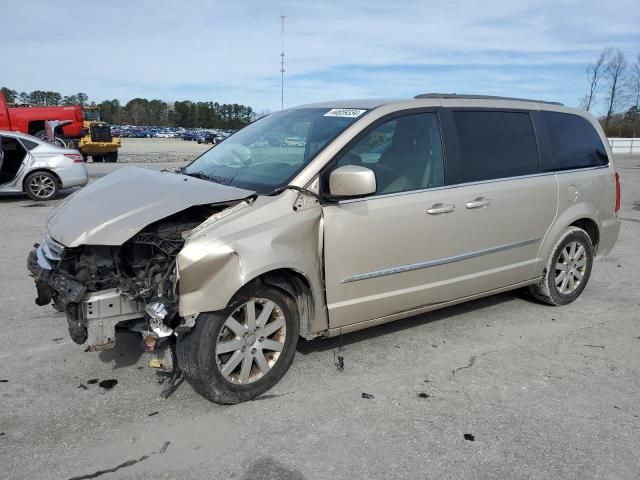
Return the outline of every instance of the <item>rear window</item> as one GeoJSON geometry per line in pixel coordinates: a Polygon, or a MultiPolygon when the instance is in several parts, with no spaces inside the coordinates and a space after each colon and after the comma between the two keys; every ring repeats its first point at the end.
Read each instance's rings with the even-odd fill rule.
{"type": "Polygon", "coordinates": [[[525,112],[493,111],[452,111],[459,141],[461,162],[457,183],[461,183],[510,177],[537,173],[539,169],[539,163],[536,139],[529,113],[525,112]]]}
{"type": "Polygon", "coordinates": [[[549,112],[543,111],[541,115],[546,125],[549,137],[552,156],[543,160],[543,170],[550,171],[608,165],[608,159],[606,150],[598,134],[592,125],[585,119],[577,115],[555,112],[549,112]]]}

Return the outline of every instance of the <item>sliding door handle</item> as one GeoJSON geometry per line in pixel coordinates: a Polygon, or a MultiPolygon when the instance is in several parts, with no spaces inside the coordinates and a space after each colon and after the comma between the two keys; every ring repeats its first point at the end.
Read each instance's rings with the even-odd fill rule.
{"type": "Polygon", "coordinates": [[[451,204],[447,204],[437,203],[430,207],[430,208],[426,210],[427,214],[434,215],[438,215],[453,212],[455,208],[455,205],[451,204]]]}
{"type": "Polygon", "coordinates": [[[483,208],[488,206],[491,204],[491,200],[487,198],[481,197],[480,198],[476,198],[475,200],[467,202],[465,205],[467,209],[474,209],[483,208]]]}

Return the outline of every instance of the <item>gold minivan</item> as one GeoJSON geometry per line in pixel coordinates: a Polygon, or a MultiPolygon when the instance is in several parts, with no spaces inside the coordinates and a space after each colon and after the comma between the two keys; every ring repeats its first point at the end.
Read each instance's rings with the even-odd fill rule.
{"type": "Polygon", "coordinates": [[[298,338],[330,337],[507,290],[528,287],[535,298],[554,306],[575,301],[589,280],[594,259],[610,252],[618,236],[620,188],[609,145],[597,121],[588,113],[550,102],[485,96],[426,94],[407,100],[354,100],[308,105],[273,113],[247,126],[181,169],[171,172],[132,167],[122,168],[70,196],[49,218],[43,242],[29,254],[28,265],[38,291],[37,303],[65,311],[72,339],[92,351],[114,347],[117,325],[140,332],[153,365],[170,375],[170,387],[183,374],[197,392],[218,403],[237,403],[263,394],[285,374],[293,359],[298,338]],[[289,138],[301,138],[297,145],[284,145],[289,138]]]}

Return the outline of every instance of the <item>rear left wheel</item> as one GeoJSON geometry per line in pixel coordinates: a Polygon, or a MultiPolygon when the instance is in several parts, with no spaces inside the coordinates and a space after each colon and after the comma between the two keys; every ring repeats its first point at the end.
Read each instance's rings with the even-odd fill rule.
{"type": "Polygon", "coordinates": [[[252,289],[236,297],[225,310],[200,315],[192,331],[179,337],[176,348],[178,363],[188,381],[197,392],[206,398],[217,403],[232,404],[252,399],[264,393],[276,384],[288,370],[294,357],[299,333],[299,322],[296,305],[290,296],[278,288],[267,286],[252,289]]]}
{"type": "Polygon", "coordinates": [[[41,171],[39,172],[35,172],[27,176],[24,183],[24,190],[30,198],[36,201],[45,201],[53,199],[56,195],[58,191],[58,182],[56,177],[52,173],[41,171]]]}
{"type": "Polygon", "coordinates": [[[565,232],[554,248],[547,264],[544,276],[539,283],[530,287],[530,291],[535,298],[548,304],[556,306],[565,305],[572,302],[579,297],[589,280],[593,264],[594,250],[590,237],[585,231],[577,227],[570,227],[565,232]]]}

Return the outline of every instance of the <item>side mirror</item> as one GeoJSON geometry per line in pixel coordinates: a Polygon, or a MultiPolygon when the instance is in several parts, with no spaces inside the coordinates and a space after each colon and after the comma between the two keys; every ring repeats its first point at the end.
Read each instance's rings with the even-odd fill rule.
{"type": "Polygon", "coordinates": [[[346,165],[336,169],[331,172],[329,180],[329,188],[331,197],[355,197],[368,195],[376,192],[376,180],[374,172],[370,169],[365,167],[354,165],[346,165]]]}

